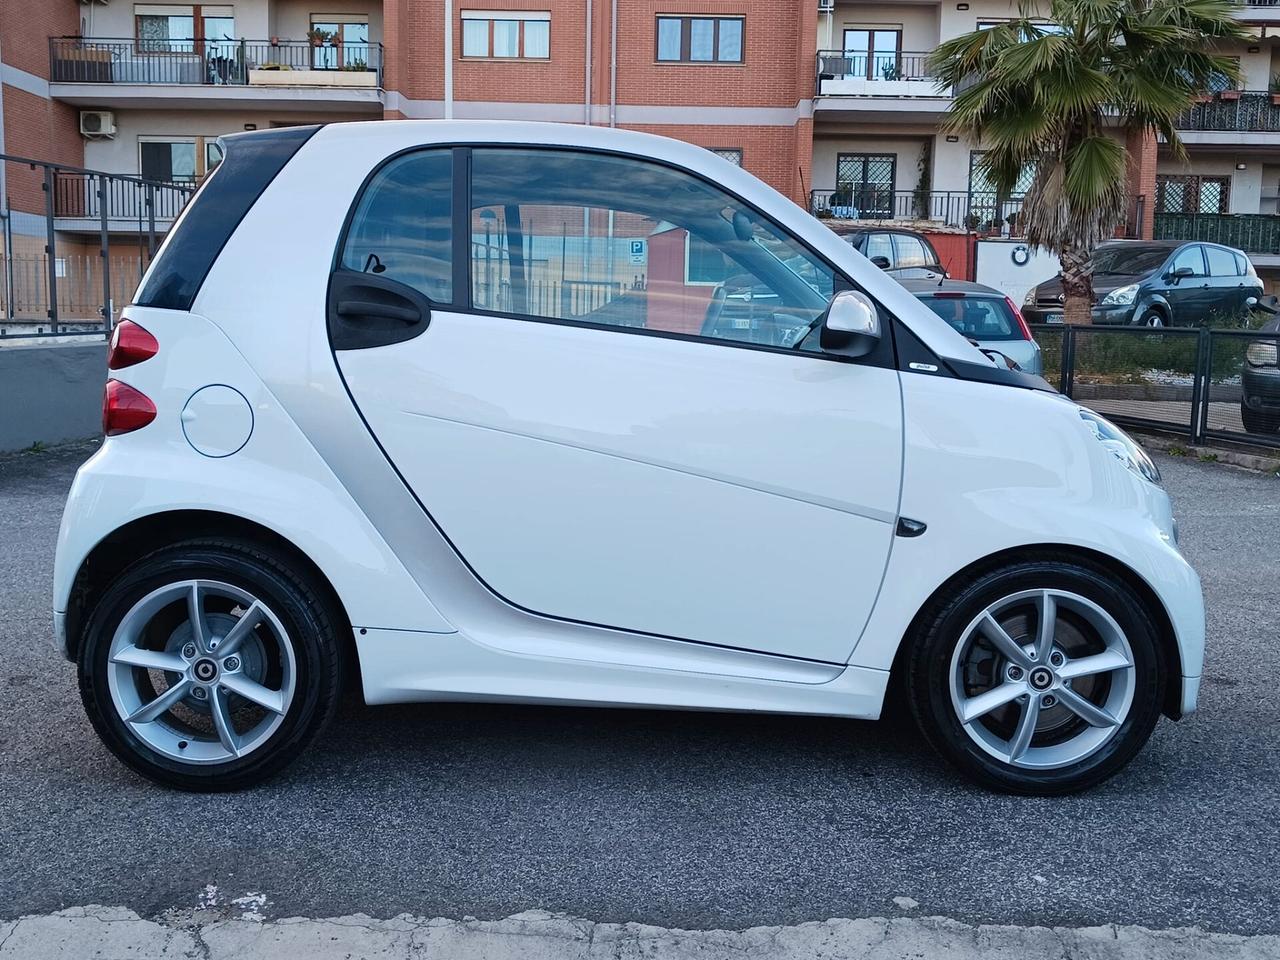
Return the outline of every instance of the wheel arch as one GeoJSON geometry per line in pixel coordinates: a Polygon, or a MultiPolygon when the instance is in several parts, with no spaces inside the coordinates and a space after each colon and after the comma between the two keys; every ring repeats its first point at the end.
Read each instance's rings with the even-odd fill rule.
{"type": "Polygon", "coordinates": [[[1155,312],[1160,314],[1164,318],[1166,325],[1172,325],[1173,321],[1173,315],[1171,305],[1164,297],[1157,294],[1152,296],[1150,300],[1143,309],[1142,316],[1149,312],[1155,312]]]}
{"type": "Polygon", "coordinates": [[[298,564],[300,570],[314,582],[329,603],[338,619],[349,656],[348,663],[358,665],[350,617],[330,579],[311,557],[280,533],[252,520],[219,511],[184,509],[158,512],[135,519],[117,528],[97,543],[83,559],[73,580],[66,613],[66,655],[73,660],[78,656],[81,630],[98,597],[114,578],[135,561],[155,550],[181,541],[205,537],[240,540],[269,548],[298,564]]]}
{"type": "Polygon", "coordinates": [[[994,553],[974,561],[948,578],[931,593],[913,617],[900,643],[891,667],[890,689],[900,696],[906,671],[905,662],[923,620],[939,598],[960,582],[982,574],[986,570],[1020,560],[1081,560],[1105,569],[1125,582],[1139,599],[1155,626],[1157,641],[1169,667],[1163,711],[1166,716],[1176,720],[1181,718],[1182,660],[1171,618],[1158,596],[1143,577],[1126,564],[1106,554],[1075,545],[1045,543],[1019,546],[994,553]]]}

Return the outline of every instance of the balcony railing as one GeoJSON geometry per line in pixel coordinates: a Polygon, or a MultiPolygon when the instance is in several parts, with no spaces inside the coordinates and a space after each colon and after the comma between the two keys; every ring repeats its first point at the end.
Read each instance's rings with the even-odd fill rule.
{"type": "Polygon", "coordinates": [[[1176,128],[1183,130],[1206,131],[1280,132],[1280,105],[1275,101],[1280,99],[1280,94],[1254,91],[1221,91],[1211,100],[1196,104],[1178,118],[1176,128]]]}
{"type": "Polygon", "coordinates": [[[54,214],[56,218],[101,220],[104,210],[108,221],[129,221],[141,224],[144,230],[150,222],[174,220],[195,190],[195,184],[154,181],[124,176],[109,176],[60,168],[53,172],[54,214]]]}
{"type": "MultiPolygon", "coordinates": [[[[922,221],[993,237],[1019,237],[1025,234],[1025,222],[1022,214],[1023,198],[1019,196],[1002,197],[994,192],[972,191],[897,191],[871,183],[811,191],[810,212],[821,219],[835,219],[859,221],[922,221]]],[[[1131,198],[1125,222],[1117,232],[1117,237],[1142,237],[1146,198],[1137,195],[1131,198]]]]}
{"type": "Polygon", "coordinates": [[[857,53],[837,50],[818,51],[816,63],[817,91],[819,95],[940,96],[936,80],[929,68],[930,52],[902,52],[882,54],[857,53]]]}
{"type": "MultiPolygon", "coordinates": [[[[381,86],[383,51],[381,43],[236,40],[166,40],[123,38],[54,37],[50,39],[51,82],[188,85],[246,85],[266,82],[257,71],[289,72],[320,71],[334,75],[333,85],[342,85],[340,74],[374,75],[376,85],[381,86]]],[[[271,85],[288,85],[287,73],[278,80],[271,78],[271,85]]]]}
{"type": "Polygon", "coordinates": [[[1264,214],[1209,214],[1156,212],[1154,219],[1154,239],[1177,240],[1197,240],[1223,244],[1253,254],[1267,254],[1280,255],[1280,216],[1264,214]]]}

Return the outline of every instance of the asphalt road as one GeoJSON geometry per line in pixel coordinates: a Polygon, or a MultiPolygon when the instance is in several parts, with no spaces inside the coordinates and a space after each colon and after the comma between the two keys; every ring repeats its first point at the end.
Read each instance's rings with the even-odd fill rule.
{"type": "Polygon", "coordinates": [[[1179,510],[1184,545],[1206,581],[1211,639],[1200,714],[1180,723],[1162,722],[1149,746],[1126,772],[1088,795],[1047,801],[995,796],[962,783],[902,724],[766,717],[458,705],[345,709],[329,735],[283,777],[251,793],[206,797],[167,792],[134,777],[100,746],[81,711],[72,670],[50,647],[50,574],[59,513],[82,448],[0,459],[0,919],[88,903],[128,906],[145,916],[194,904],[207,883],[227,894],[264,893],[270,916],[349,914],[499,917],[536,907],[604,921],[639,921],[691,929],[895,914],[894,896],[918,900],[918,912],[977,922],[1079,926],[1114,922],[1243,933],[1280,932],[1280,634],[1275,593],[1280,580],[1280,478],[1160,456],[1179,510]]]}

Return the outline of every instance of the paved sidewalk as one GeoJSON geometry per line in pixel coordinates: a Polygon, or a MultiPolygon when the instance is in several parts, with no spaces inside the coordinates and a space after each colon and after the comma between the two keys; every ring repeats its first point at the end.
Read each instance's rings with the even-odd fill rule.
{"type": "Polygon", "coordinates": [[[597,923],[533,910],[496,921],[429,919],[404,915],[380,921],[361,915],[324,919],[293,918],[270,922],[228,917],[216,909],[146,920],[123,908],[87,907],[0,924],[0,960],[69,960],[131,958],[154,960],[273,960],[304,957],[308,960],[397,960],[669,960],[749,957],[758,960],[900,960],[904,958],[945,958],[949,960],[1195,960],[1263,960],[1280,956],[1280,936],[1243,937],[1185,929],[1156,931],[1134,926],[1064,928],[967,925],[943,918],[832,920],[781,927],[756,927],[743,931],[691,931],[636,924],[597,923]]]}

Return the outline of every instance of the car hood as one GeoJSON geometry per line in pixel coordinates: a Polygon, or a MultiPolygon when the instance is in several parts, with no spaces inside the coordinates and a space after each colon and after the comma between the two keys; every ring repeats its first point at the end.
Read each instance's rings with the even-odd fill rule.
{"type": "MultiPolygon", "coordinates": [[[[1093,289],[1096,297],[1100,298],[1115,289],[1132,284],[1145,281],[1150,275],[1106,274],[1099,273],[1093,275],[1093,289]]],[[[1056,299],[1064,292],[1060,276],[1039,284],[1035,289],[1037,300],[1056,299]]]]}

